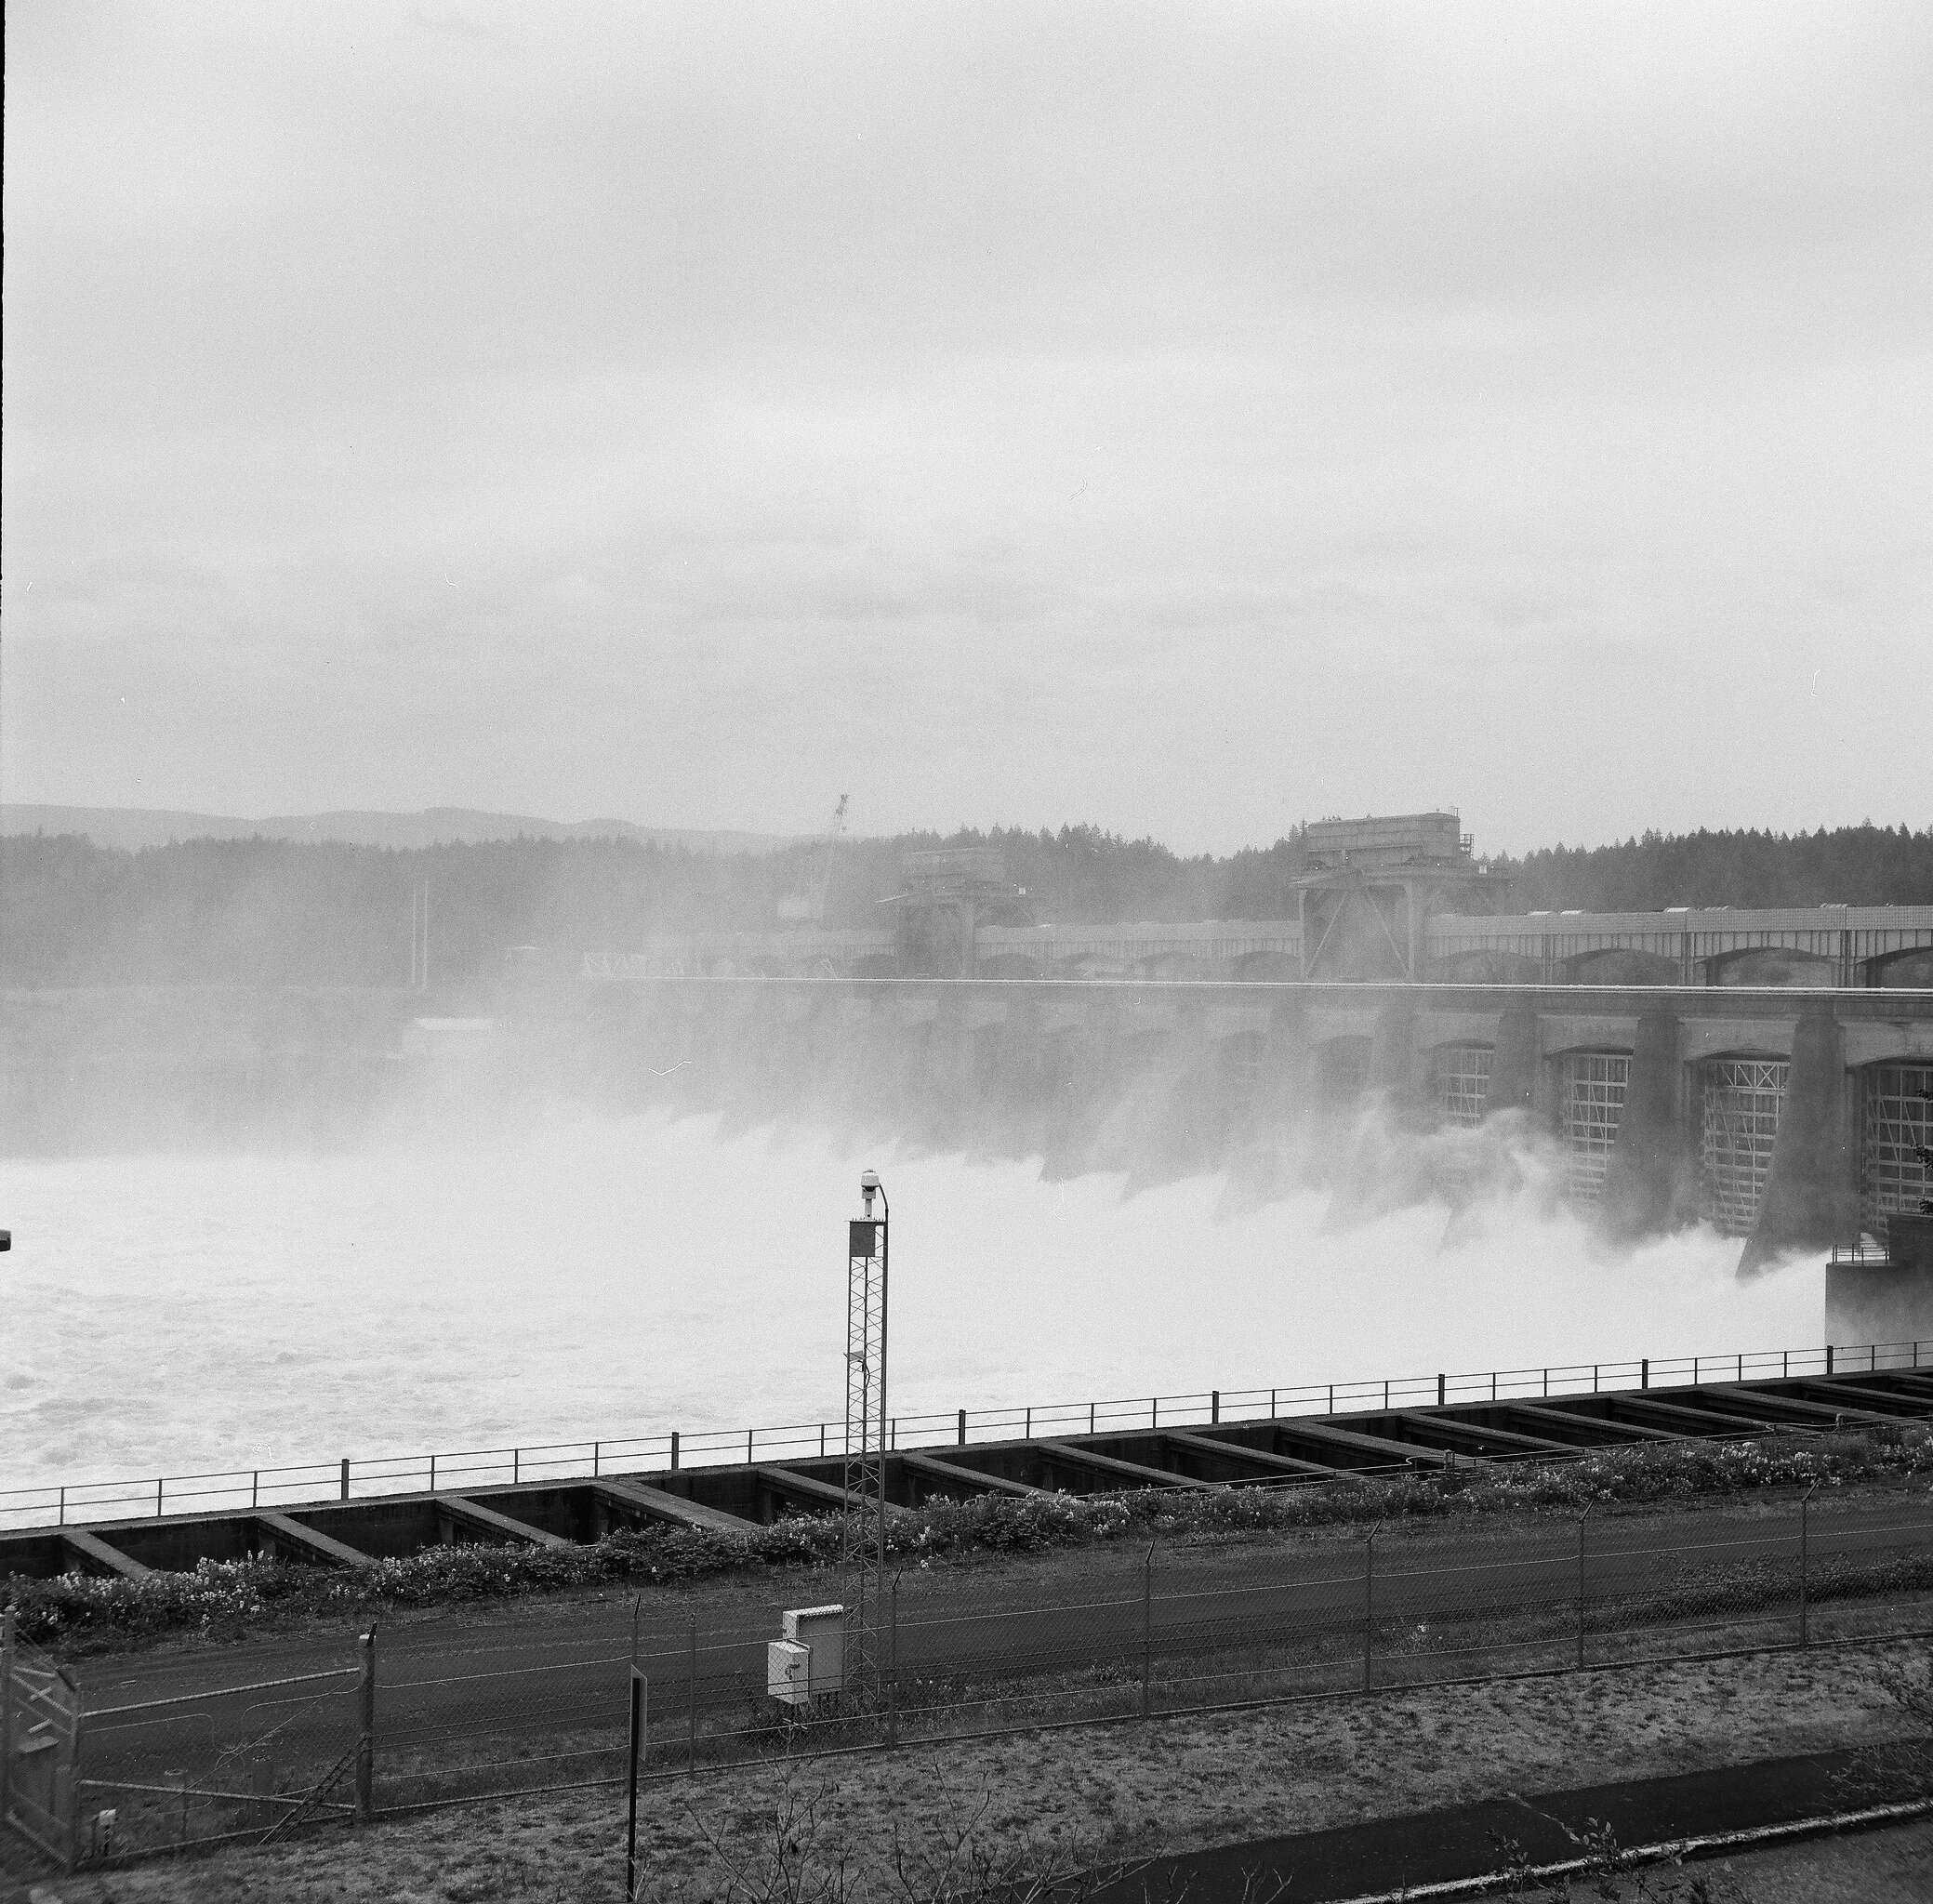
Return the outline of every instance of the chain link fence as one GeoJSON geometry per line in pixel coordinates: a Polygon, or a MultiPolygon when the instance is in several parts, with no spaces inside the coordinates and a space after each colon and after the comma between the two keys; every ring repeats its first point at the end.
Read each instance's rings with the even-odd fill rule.
{"type": "MultiPolygon", "coordinates": [[[[97,1700],[78,1673],[80,1716],[66,1783],[73,1858],[84,1863],[231,1837],[272,1838],[321,1820],[625,1780],[632,1668],[649,1686],[641,1776],[657,1779],[753,1760],[1450,1683],[1924,1633],[1933,1629],[1933,1499],[1914,1493],[1850,1501],[1813,1497],[1675,1514],[1622,1513],[1505,1527],[1402,1524],[1300,1538],[1092,1548],[960,1567],[908,1567],[886,1579],[871,1670],[857,1686],[795,1706],[768,1692],[767,1657],[785,1604],[758,1586],[511,1610],[482,1621],[413,1620],[365,1642],[345,1635],[339,1667],[250,1677],[155,1700],[97,1700]]],[[[827,1583],[806,1580],[793,1595],[825,1599],[827,1583]]],[[[20,1728],[17,1699],[7,1709],[9,1752],[20,1728]]]]}

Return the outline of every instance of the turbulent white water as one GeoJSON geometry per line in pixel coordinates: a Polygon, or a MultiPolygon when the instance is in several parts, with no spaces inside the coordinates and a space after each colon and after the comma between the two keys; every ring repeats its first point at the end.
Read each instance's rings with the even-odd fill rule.
{"type": "Polygon", "coordinates": [[[1698,1229],[1630,1253],[1609,1252],[1533,1184],[1454,1219],[1440,1201],[1392,1211],[1338,1233],[1326,1196],[1303,1195],[1235,1214],[1223,1179],[1206,1176],[1128,1196],[1114,1176],[1042,1183],[1038,1165],[846,1153],[824,1135],[722,1135],[713,1117],[557,1117],[516,1135],[461,1143],[423,1139],[351,1155],[105,1157],[7,1161],[3,1185],[15,1251],[0,1260],[0,1454],[7,1485],[837,1417],[841,1408],[845,1222],[863,1162],[881,1168],[893,1200],[893,1404],[895,1413],[1414,1373],[1802,1345],[1821,1337],[1822,1267],[1801,1262],[1743,1288],[1731,1276],[1740,1246],[1698,1229]]]}

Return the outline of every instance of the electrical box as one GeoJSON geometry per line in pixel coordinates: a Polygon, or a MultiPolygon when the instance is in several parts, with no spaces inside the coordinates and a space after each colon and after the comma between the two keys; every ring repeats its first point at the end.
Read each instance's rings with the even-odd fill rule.
{"type": "Polygon", "coordinates": [[[774,1699],[794,1706],[808,1705],[811,1700],[810,1678],[812,1657],[812,1647],[789,1640],[780,1639],[769,1642],[767,1667],[768,1693],[774,1699]]]}
{"type": "Polygon", "coordinates": [[[838,1604],[783,1611],[781,1638],[768,1645],[768,1690],[773,1698],[793,1704],[803,1704],[842,1690],[845,1608],[838,1604]]]}

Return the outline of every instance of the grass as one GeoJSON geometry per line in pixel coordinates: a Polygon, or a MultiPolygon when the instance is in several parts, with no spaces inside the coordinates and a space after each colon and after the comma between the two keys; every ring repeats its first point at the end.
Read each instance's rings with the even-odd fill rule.
{"type": "MultiPolygon", "coordinates": [[[[1594,1451],[1562,1463],[1459,1464],[1443,1471],[1291,1487],[1138,1491],[1099,1496],[933,1501],[889,1524],[893,1556],[907,1566],[942,1567],[1147,1541],[1208,1545],[1322,1528],[1392,1523],[1517,1521],[1619,1507],[1691,1505],[1812,1487],[1838,1493],[1893,1486],[1933,1472],[1933,1428],[1879,1425],[1817,1437],[1641,1446],[1594,1451]]],[[[0,1584],[0,1606],[13,1609],[21,1635],[68,1657],[126,1649],[191,1634],[219,1641],[411,1609],[633,1587],[677,1587],[833,1567],[841,1551],[841,1527],[833,1517],[794,1516],[740,1533],[654,1527],[613,1533],[592,1544],[560,1551],[498,1546],[440,1547],[360,1569],[326,1569],[270,1560],[203,1561],[194,1570],[130,1580],[68,1573],[47,1580],[12,1575],[0,1584]]]]}
{"type": "MultiPolygon", "coordinates": [[[[757,1764],[647,1787],[641,1841],[653,1899],[691,1904],[724,1895],[707,1833],[741,1854],[758,1846],[789,1792],[812,1797],[850,1860],[854,1899],[883,1895],[895,1823],[910,1844],[932,1844],[985,1804],[984,1833],[1000,1846],[1074,1846],[1101,1862],[1417,1811],[1510,1791],[1535,1792],[1888,1739],[1901,1725],[1878,1682],[1882,1667],[1907,1648],[1634,1667],[1612,1673],[1477,1686],[1406,1688],[1373,1699],[1165,1719],[1080,1731],[1022,1733],[789,1766],[757,1764]]],[[[397,1818],[366,1830],[330,1829],[273,1848],[237,1848],[47,1883],[46,1896],[59,1904],[481,1904],[616,1903],[622,1890],[622,1790],[563,1793],[397,1818]]]]}

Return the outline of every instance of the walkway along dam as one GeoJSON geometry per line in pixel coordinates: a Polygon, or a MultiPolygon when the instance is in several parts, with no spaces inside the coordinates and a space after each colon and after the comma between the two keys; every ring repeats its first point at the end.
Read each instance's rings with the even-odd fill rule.
{"type": "MultiPolygon", "coordinates": [[[[1607,1369],[1550,1369],[1405,1380],[1331,1392],[1262,1392],[1109,1404],[1093,1410],[1032,1410],[1020,1436],[1004,1418],[930,1418],[894,1422],[883,1476],[888,1507],[913,1508],[932,1499],[1283,1486],[1361,1476],[1441,1472],[1460,1462],[1561,1461],[1595,1448],[1774,1436],[1809,1439],[1840,1428],[1897,1427],[1933,1421],[1933,1342],[1777,1352],[1607,1369]]],[[[171,1503],[154,1483],[144,1508],[105,1517],[100,1489],[77,1508],[62,1495],[57,1522],[46,1488],[0,1495],[0,1574],[49,1577],[72,1570],[128,1577],[258,1555],[347,1568],[451,1543],[560,1547],[594,1540],[614,1528],[656,1524],[731,1533],[788,1514],[835,1514],[847,1507],[845,1453],[836,1427],[768,1431],[748,1460],[693,1464],[674,1435],[627,1444],[341,1463],[339,1499],[316,1498],[328,1470],[183,1477],[171,1503]],[[195,1497],[222,1496],[218,1511],[180,1512],[195,1497]]]]}

